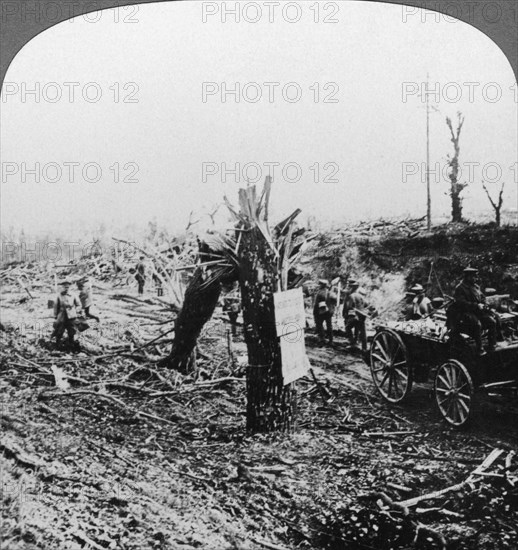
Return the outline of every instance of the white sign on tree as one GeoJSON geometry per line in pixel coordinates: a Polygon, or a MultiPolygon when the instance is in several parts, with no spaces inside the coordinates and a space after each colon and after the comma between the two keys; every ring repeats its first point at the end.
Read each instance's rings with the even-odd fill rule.
{"type": "Polygon", "coordinates": [[[285,385],[290,383],[307,374],[310,364],[306,355],[304,338],[305,316],[303,296],[301,288],[296,288],[287,291],[274,293],[274,302],[276,326],[276,331],[277,335],[280,339],[283,381],[285,385]]]}

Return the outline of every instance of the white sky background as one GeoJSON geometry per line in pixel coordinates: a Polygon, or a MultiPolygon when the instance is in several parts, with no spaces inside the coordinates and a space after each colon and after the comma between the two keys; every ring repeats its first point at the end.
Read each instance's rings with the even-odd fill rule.
{"type": "MultiPolygon", "coordinates": [[[[220,202],[225,191],[232,201],[245,180],[236,183],[231,174],[225,186],[219,173],[202,182],[202,163],[298,163],[303,171],[299,183],[287,183],[278,168],[274,174],[273,213],[280,218],[298,207],[325,222],[405,215],[424,216],[426,191],[423,172],[402,180],[403,163],[424,163],[426,148],[424,103],[415,95],[402,101],[402,82],[424,83],[428,71],[432,82],[461,84],[461,100],[449,104],[442,96],[431,116],[431,162],[444,165],[452,147],[444,118],[462,110],[466,118],[461,138],[461,163],[480,162],[473,170],[475,180],[465,192],[465,215],[492,214],[481,185],[483,164],[499,163],[506,186],[504,207],[517,208],[517,111],[515,78],[505,56],[492,41],[472,26],[429,15],[424,23],[421,14],[408,15],[403,23],[403,6],[341,1],[335,24],[315,23],[311,2],[301,2],[302,19],[290,25],[280,15],[270,24],[265,6],[260,23],[235,22],[231,15],[224,24],[219,13],[202,23],[202,2],[140,5],[134,25],[121,21],[130,14],[121,8],[117,24],[114,11],[102,12],[97,23],[89,23],[82,17],[55,26],[29,42],[10,65],[5,81],[34,88],[35,82],[79,82],[73,103],[68,102],[67,89],[61,86],[65,97],[55,103],[22,95],[2,96],[1,160],[33,168],[35,164],[81,162],[73,184],[64,166],[61,182],[34,181],[34,176],[4,175],[1,186],[1,227],[15,226],[31,233],[58,227],[143,224],[154,218],[174,229],[185,227],[190,212],[220,202]],[[268,103],[266,86],[261,102],[236,102],[231,95],[222,104],[221,93],[202,102],[202,82],[225,82],[230,89],[237,82],[279,82],[274,103],[268,103]],[[338,83],[337,103],[314,103],[311,84],[338,83]],[[115,83],[137,83],[136,103],[114,102],[111,87],[115,83]],[[137,183],[115,183],[110,166],[119,161],[122,178],[130,174],[121,167],[129,162],[138,164],[137,183]],[[102,168],[103,178],[97,183],[87,183],[81,176],[81,167],[92,161],[102,168]],[[295,81],[302,87],[302,98],[294,104],[282,100],[281,87],[295,81]],[[88,103],[80,95],[87,82],[98,82],[103,95],[97,103],[88,103]],[[324,164],[331,161],[339,166],[338,183],[323,183],[324,164]],[[502,90],[501,100],[491,103],[496,88],[481,90],[492,81],[502,90]],[[314,173],[308,168],[316,162],[320,163],[320,183],[313,183],[314,173]],[[465,82],[479,82],[471,103],[465,82]]],[[[449,216],[448,183],[436,183],[432,174],[433,217],[449,216]]],[[[485,173],[494,178],[494,168],[485,173]]]]}

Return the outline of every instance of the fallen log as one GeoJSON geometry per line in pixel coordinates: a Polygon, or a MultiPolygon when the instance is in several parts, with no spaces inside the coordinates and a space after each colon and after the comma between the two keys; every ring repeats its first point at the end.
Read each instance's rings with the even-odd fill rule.
{"type": "Polygon", "coordinates": [[[137,416],[148,418],[152,420],[157,420],[172,425],[176,425],[176,424],[162,417],[147,413],[144,412],[129,406],[121,400],[109,394],[86,390],[77,390],[79,391],[54,393],[47,393],[43,392],[39,395],[39,399],[50,399],[67,397],[71,397],[91,395],[99,398],[108,400],[117,404],[123,408],[137,416]]]}
{"type": "Polygon", "coordinates": [[[436,491],[406,500],[399,503],[400,504],[407,507],[411,507],[423,501],[436,499],[448,493],[461,490],[471,485],[475,482],[480,481],[483,477],[482,475],[485,471],[504,451],[500,449],[494,449],[478,467],[469,475],[467,479],[459,483],[452,485],[441,490],[436,491]]]}
{"type": "Polygon", "coordinates": [[[416,453],[402,452],[401,456],[405,458],[411,458],[421,460],[425,460],[445,462],[457,462],[467,464],[479,464],[480,460],[466,458],[460,457],[447,457],[439,456],[427,455],[416,453]]]}
{"type": "Polygon", "coordinates": [[[416,433],[416,431],[414,430],[409,430],[405,431],[401,431],[383,432],[366,432],[361,435],[368,437],[387,437],[405,435],[411,435],[416,433]]]}

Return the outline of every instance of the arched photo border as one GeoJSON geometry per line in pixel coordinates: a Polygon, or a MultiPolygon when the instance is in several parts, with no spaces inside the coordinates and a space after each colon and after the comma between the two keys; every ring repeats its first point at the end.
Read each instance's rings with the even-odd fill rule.
{"type": "MultiPolygon", "coordinates": [[[[141,0],[137,3],[133,0],[53,0],[0,0],[0,53],[0,81],[3,85],[5,76],[10,64],[26,43],[39,34],[57,24],[72,18],[100,10],[160,1],[164,2],[193,1],[201,4],[201,0],[141,0]],[[39,20],[22,15],[34,12],[37,3],[39,12],[48,13],[49,8],[59,10],[59,15],[52,21],[39,20]],[[70,5],[73,9],[71,15],[70,5]]],[[[473,26],[490,38],[501,50],[508,60],[518,81],[518,4],[511,0],[338,0],[341,4],[351,1],[374,2],[420,8],[440,13],[448,17],[460,20],[473,26]]]]}

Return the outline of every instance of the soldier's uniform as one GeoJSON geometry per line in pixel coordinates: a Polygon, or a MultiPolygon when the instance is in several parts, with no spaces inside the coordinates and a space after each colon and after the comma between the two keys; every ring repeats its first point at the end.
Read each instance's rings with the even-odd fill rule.
{"type": "Polygon", "coordinates": [[[101,320],[96,316],[90,313],[90,308],[93,303],[92,293],[92,289],[90,281],[88,277],[84,277],[83,279],[79,280],[77,284],[79,289],[79,297],[84,313],[86,317],[94,319],[98,322],[101,320]]]}
{"type": "Polygon", "coordinates": [[[53,335],[56,339],[58,345],[66,329],[70,345],[74,344],[74,338],[76,331],[76,323],[78,315],[77,308],[81,307],[80,301],[76,295],[69,292],[70,282],[65,280],[62,284],[64,288],[54,301],[54,315],[55,319],[53,335]]]}
{"type": "Polygon", "coordinates": [[[159,297],[163,296],[163,287],[162,280],[158,274],[157,273],[153,273],[152,278],[154,282],[156,292],[159,297]]]}
{"type": "Polygon", "coordinates": [[[135,279],[137,280],[138,288],[138,294],[141,295],[144,293],[144,288],[146,277],[145,272],[146,270],[144,262],[142,257],[136,266],[136,270],[135,279]]]}
{"type": "Polygon", "coordinates": [[[416,320],[424,318],[429,316],[433,311],[432,303],[430,299],[426,296],[425,291],[423,286],[419,284],[415,284],[411,289],[412,292],[416,293],[416,295],[412,302],[412,308],[411,319],[416,320]]]}
{"type": "Polygon", "coordinates": [[[366,351],[367,347],[366,327],[365,327],[367,303],[363,295],[359,290],[359,284],[353,280],[349,280],[349,286],[351,290],[347,295],[344,302],[343,313],[346,337],[350,339],[351,343],[355,346],[359,337],[362,347],[362,351],[366,351]]]}
{"type": "Polygon", "coordinates": [[[325,342],[324,329],[324,322],[326,325],[326,332],[329,343],[332,344],[333,340],[332,317],[336,308],[337,298],[336,294],[329,289],[329,282],[325,280],[319,280],[320,287],[315,296],[313,310],[314,320],[320,344],[325,342]]]}
{"type": "Polygon", "coordinates": [[[237,336],[237,321],[239,314],[241,310],[240,302],[240,298],[237,296],[232,296],[228,297],[225,297],[223,309],[227,312],[230,321],[232,334],[233,336],[237,336]]]}
{"type": "Polygon", "coordinates": [[[402,320],[407,321],[411,320],[413,315],[413,301],[416,296],[414,292],[405,292],[405,298],[402,299],[398,306],[398,320],[402,320]]]}
{"type": "Polygon", "coordinates": [[[487,329],[488,333],[488,349],[489,351],[495,348],[497,331],[497,322],[493,314],[487,305],[485,296],[473,277],[479,272],[473,268],[466,268],[464,271],[464,279],[456,288],[454,294],[454,302],[448,310],[448,318],[450,326],[455,329],[463,328],[475,341],[479,353],[483,355],[482,344],[482,328],[487,329]]]}

